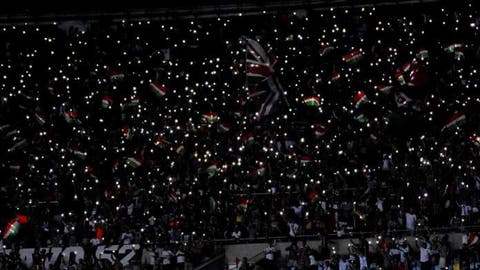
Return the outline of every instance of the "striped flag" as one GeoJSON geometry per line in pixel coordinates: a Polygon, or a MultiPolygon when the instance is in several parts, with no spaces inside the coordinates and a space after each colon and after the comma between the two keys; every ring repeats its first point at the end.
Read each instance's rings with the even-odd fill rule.
{"type": "Polygon", "coordinates": [[[122,135],[125,139],[129,140],[133,137],[133,133],[132,129],[127,126],[124,126],[122,129],[122,135]]]}
{"type": "Polygon", "coordinates": [[[137,168],[143,165],[143,160],[142,158],[134,157],[129,157],[128,159],[127,157],[126,163],[130,166],[134,168],[137,168]]]}
{"type": "Polygon", "coordinates": [[[22,215],[18,215],[13,219],[11,219],[5,228],[3,232],[3,239],[5,239],[15,235],[18,234],[19,231],[22,224],[26,224],[28,222],[28,218],[26,216],[22,215]]]}
{"type": "Polygon", "coordinates": [[[345,54],[342,58],[342,60],[347,63],[355,63],[359,61],[361,59],[362,55],[361,51],[360,50],[356,50],[351,52],[347,54],[345,54]]]}
{"type": "Polygon", "coordinates": [[[364,114],[360,114],[354,117],[354,119],[360,123],[364,123],[368,120],[367,119],[364,114]]]}
{"type": "Polygon", "coordinates": [[[213,162],[212,164],[207,167],[206,171],[208,175],[208,178],[210,178],[214,176],[217,172],[217,162],[213,162]]]}
{"type": "Polygon", "coordinates": [[[38,112],[37,111],[34,115],[36,122],[40,125],[44,125],[46,122],[45,117],[41,114],[38,112]]]}
{"type": "Polygon", "coordinates": [[[225,133],[229,131],[230,131],[230,125],[224,122],[220,122],[218,126],[218,127],[217,131],[221,133],[225,133]]]}
{"type": "Polygon", "coordinates": [[[247,132],[241,136],[241,140],[243,144],[248,145],[254,142],[254,138],[253,133],[254,132],[251,131],[247,132]]]}
{"type": "Polygon", "coordinates": [[[422,60],[423,60],[429,57],[429,52],[428,50],[423,48],[424,49],[420,49],[416,55],[416,57],[422,60]]]}
{"type": "Polygon", "coordinates": [[[238,205],[241,209],[246,210],[247,210],[248,207],[251,202],[252,201],[246,198],[241,198],[239,199],[239,203],[238,205]]]}
{"type": "Polygon", "coordinates": [[[312,162],[312,159],[308,156],[301,156],[300,159],[300,163],[304,166],[312,162]]]}
{"type": "Polygon", "coordinates": [[[150,83],[150,88],[153,92],[153,93],[159,97],[162,97],[166,95],[168,91],[168,90],[165,85],[158,82],[154,82],[150,83]]]}
{"type": "Polygon", "coordinates": [[[82,159],[86,159],[84,158],[88,155],[86,154],[88,153],[80,151],[76,146],[71,146],[70,148],[70,152],[76,156],[82,159]]]}
{"type": "Polygon", "coordinates": [[[469,135],[469,139],[475,146],[480,147],[480,136],[479,136],[475,134],[474,134],[470,136],[469,135]]]}
{"type": "Polygon", "coordinates": [[[319,54],[320,56],[324,56],[328,54],[330,52],[334,50],[334,47],[327,44],[325,45],[323,45],[319,50],[319,54]]]}
{"type": "Polygon", "coordinates": [[[451,117],[449,117],[445,125],[443,126],[442,131],[445,129],[447,129],[454,126],[458,126],[464,123],[466,119],[465,114],[461,112],[456,112],[458,113],[454,113],[451,117]]]}
{"type": "Polygon", "coordinates": [[[266,171],[266,165],[262,163],[263,164],[260,164],[258,168],[253,172],[255,176],[264,176],[266,171]]]}
{"type": "Polygon", "coordinates": [[[321,99],[319,97],[315,96],[306,96],[308,97],[304,97],[303,102],[306,105],[312,107],[316,107],[320,106],[321,102],[321,99]]]}
{"type": "Polygon", "coordinates": [[[457,43],[453,43],[455,44],[451,44],[444,48],[446,49],[443,49],[447,52],[452,53],[459,49],[463,47],[463,44],[457,43]]]}
{"type": "Polygon", "coordinates": [[[110,107],[113,103],[113,101],[110,96],[106,95],[104,95],[102,99],[102,108],[104,108],[105,109],[110,107]]]}
{"type": "Polygon", "coordinates": [[[111,81],[115,81],[124,79],[125,75],[123,72],[115,71],[111,71],[110,74],[110,79],[111,81]]]}
{"type": "Polygon", "coordinates": [[[394,87],[390,85],[385,85],[379,84],[381,85],[376,85],[375,84],[374,89],[386,94],[389,94],[391,90],[394,87]]]}
{"type": "Polygon", "coordinates": [[[396,78],[400,85],[402,85],[402,86],[406,84],[406,82],[402,72],[398,71],[400,72],[398,72],[395,74],[395,78],[396,78]]]}
{"type": "Polygon", "coordinates": [[[70,123],[68,124],[75,122],[77,118],[78,114],[74,111],[69,111],[64,114],[64,117],[67,123],[70,123]]]}
{"type": "Polygon", "coordinates": [[[333,71],[332,74],[331,81],[334,82],[338,81],[341,77],[340,73],[336,71],[333,71]]]}
{"type": "Polygon", "coordinates": [[[219,116],[215,112],[212,112],[208,113],[202,114],[202,120],[207,123],[210,124],[212,124],[218,121],[219,120],[219,116]]]}
{"type": "Polygon", "coordinates": [[[364,91],[359,91],[354,95],[353,100],[356,108],[358,108],[363,104],[368,102],[368,99],[364,91]]]}
{"type": "Polygon", "coordinates": [[[407,61],[402,67],[403,72],[408,72],[412,69],[413,63],[412,61],[407,61]]]}
{"type": "Polygon", "coordinates": [[[324,136],[327,130],[327,128],[325,126],[321,125],[317,125],[315,128],[314,133],[316,138],[320,138],[320,137],[324,136]]]}

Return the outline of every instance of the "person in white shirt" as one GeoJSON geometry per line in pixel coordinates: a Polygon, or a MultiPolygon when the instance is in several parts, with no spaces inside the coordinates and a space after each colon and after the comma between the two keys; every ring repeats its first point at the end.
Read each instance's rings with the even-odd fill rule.
{"type": "Polygon", "coordinates": [[[368,269],[368,265],[367,258],[365,255],[360,255],[359,258],[360,270],[366,270],[368,269]]]}
{"type": "Polygon", "coordinates": [[[172,269],[171,258],[174,255],[172,251],[171,251],[167,248],[166,248],[162,251],[161,255],[162,261],[162,269],[168,270],[172,269]]]}
{"type": "Polygon", "coordinates": [[[275,248],[273,243],[271,243],[265,250],[265,256],[266,260],[271,261],[275,260],[274,259],[274,256],[275,248]]]}
{"type": "Polygon", "coordinates": [[[176,254],[177,269],[181,270],[185,269],[185,264],[186,260],[185,253],[180,249],[176,252],[175,256],[176,254]]]}
{"type": "Polygon", "coordinates": [[[417,218],[415,214],[414,215],[412,208],[411,211],[405,213],[406,225],[406,229],[412,231],[416,230],[415,229],[417,218]]]}
{"type": "Polygon", "coordinates": [[[339,270],[347,270],[349,266],[349,263],[346,257],[344,255],[341,260],[340,258],[339,265],[339,270]]]}
{"type": "MultiPolygon", "coordinates": [[[[420,257],[421,269],[424,270],[430,270],[430,256],[432,253],[432,251],[427,243],[426,244],[425,242],[421,244],[420,249],[420,257]]],[[[417,245],[418,247],[418,242],[417,245]]]]}

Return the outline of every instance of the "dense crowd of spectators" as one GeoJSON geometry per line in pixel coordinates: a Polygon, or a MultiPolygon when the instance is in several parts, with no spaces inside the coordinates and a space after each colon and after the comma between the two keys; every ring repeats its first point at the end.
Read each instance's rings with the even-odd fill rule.
{"type": "Polygon", "coordinates": [[[246,257],[239,261],[237,268],[241,270],[256,269],[296,269],[327,270],[338,269],[342,270],[355,269],[393,269],[397,270],[408,269],[478,269],[480,265],[480,254],[478,248],[473,248],[467,241],[461,249],[454,249],[448,234],[432,236],[420,237],[415,238],[414,243],[406,238],[385,238],[381,236],[374,239],[376,243],[369,239],[362,237],[348,244],[348,254],[338,254],[335,249],[327,241],[322,243],[319,247],[312,246],[306,241],[294,241],[283,250],[279,249],[275,243],[270,244],[265,250],[265,257],[253,265],[246,257]]]}
{"type": "Polygon", "coordinates": [[[479,212],[480,99],[478,89],[480,66],[479,12],[473,0],[453,6],[432,5],[427,8],[340,8],[318,11],[301,10],[272,14],[205,19],[99,21],[86,24],[16,24],[0,26],[0,193],[0,222],[6,224],[20,214],[29,217],[17,233],[4,236],[3,243],[7,248],[132,243],[155,247],[171,245],[172,253],[182,249],[191,260],[201,260],[201,254],[212,254],[212,239],[310,235],[366,231],[384,232],[477,224],[479,212]],[[257,114],[272,88],[245,76],[245,37],[255,40],[268,51],[274,73],[284,91],[267,116],[257,114]]]}

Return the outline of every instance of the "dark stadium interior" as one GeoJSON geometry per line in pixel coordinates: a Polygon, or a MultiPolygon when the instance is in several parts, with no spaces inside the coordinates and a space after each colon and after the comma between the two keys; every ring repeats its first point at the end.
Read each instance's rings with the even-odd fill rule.
{"type": "Polygon", "coordinates": [[[200,270],[230,269],[393,270],[480,269],[480,4],[477,0],[283,0],[279,1],[185,0],[149,2],[143,0],[130,3],[68,3],[60,5],[44,2],[22,8],[6,6],[0,9],[0,258],[0,269],[77,270],[123,269],[200,270]]]}

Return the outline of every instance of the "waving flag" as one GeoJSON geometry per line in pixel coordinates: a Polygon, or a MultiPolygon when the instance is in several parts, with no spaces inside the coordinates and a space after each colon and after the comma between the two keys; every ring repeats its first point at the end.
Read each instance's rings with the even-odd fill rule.
{"type": "Polygon", "coordinates": [[[449,117],[445,125],[443,126],[442,131],[451,127],[460,125],[464,123],[466,119],[465,114],[460,112],[456,112],[458,113],[454,113],[450,118],[449,117]]]}
{"type": "Polygon", "coordinates": [[[315,107],[316,107],[320,106],[321,102],[321,99],[319,97],[315,96],[308,96],[303,99],[303,103],[308,106],[315,107]]]}
{"type": "Polygon", "coordinates": [[[260,90],[252,94],[256,96],[263,95],[265,92],[267,95],[266,99],[262,103],[258,112],[259,119],[272,113],[274,107],[280,99],[284,92],[283,88],[275,74],[273,67],[276,61],[269,56],[258,42],[254,40],[246,38],[246,70],[247,84],[250,84],[249,79],[255,82],[253,89],[260,90]]]}
{"type": "Polygon", "coordinates": [[[105,95],[104,97],[103,95],[102,102],[102,108],[108,108],[112,105],[113,101],[111,97],[107,95],[105,95]]]}
{"type": "Polygon", "coordinates": [[[359,91],[354,95],[353,100],[356,108],[358,108],[363,104],[369,101],[364,91],[359,91]]]}
{"type": "Polygon", "coordinates": [[[355,63],[359,61],[361,59],[362,55],[361,51],[357,50],[351,52],[347,54],[345,54],[342,58],[342,60],[347,63],[355,63]]]}
{"type": "Polygon", "coordinates": [[[13,219],[11,219],[5,228],[3,232],[3,239],[16,235],[19,231],[22,224],[26,224],[28,222],[28,218],[26,216],[22,215],[18,215],[13,219]]]}
{"type": "Polygon", "coordinates": [[[166,95],[168,90],[167,89],[165,85],[158,82],[154,82],[150,83],[150,88],[153,92],[153,93],[159,97],[162,97],[166,95]]]}

